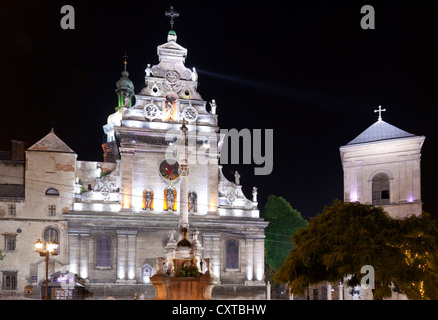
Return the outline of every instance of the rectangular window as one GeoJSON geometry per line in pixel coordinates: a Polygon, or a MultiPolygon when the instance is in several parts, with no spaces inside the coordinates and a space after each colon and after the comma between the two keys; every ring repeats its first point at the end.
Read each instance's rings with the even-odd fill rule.
{"type": "Polygon", "coordinates": [[[8,205],[8,215],[15,216],[16,214],[16,205],[14,204],[10,205],[8,205]]]}
{"type": "Polygon", "coordinates": [[[8,251],[15,251],[16,243],[16,239],[11,237],[7,237],[6,239],[5,237],[6,246],[5,250],[8,251]]]}
{"type": "Polygon", "coordinates": [[[49,205],[48,208],[48,215],[51,216],[55,216],[56,214],[56,205],[49,205]]]}
{"type": "Polygon", "coordinates": [[[3,276],[2,289],[5,290],[16,290],[17,284],[17,272],[3,272],[3,276]]]}

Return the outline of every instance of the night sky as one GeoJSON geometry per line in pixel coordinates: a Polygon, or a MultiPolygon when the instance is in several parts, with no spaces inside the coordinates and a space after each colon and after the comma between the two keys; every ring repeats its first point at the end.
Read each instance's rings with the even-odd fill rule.
{"type": "Polygon", "coordinates": [[[283,1],[39,1],[7,1],[1,6],[2,116],[0,150],[10,150],[10,139],[27,141],[29,147],[49,132],[53,121],[56,134],[78,154],[78,160],[102,161],[103,126],[117,104],[116,87],[122,68],[122,54],[128,54],[128,70],[137,94],[144,87],[145,65],[159,63],[155,47],[166,42],[170,24],[164,13],[172,4],[180,16],[175,21],[174,28],[178,37],[177,42],[188,49],[187,68],[197,68],[199,79],[198,90],[205,101],[217,100],[220,128],[274,129],[274,170],[269,176],[254,176],[253,165],[224,165],[224,173],[231,181],[236,168],[240,173],[244,192],[250,199],[252,186],[257,186],[259,191],[259,209],[263,208],[269,193],[284,197],[307,218],[320,212],[336,198],[343,199],[343,176],[339,147],[348,143],[377,120],[378,115],[372,111],[380,105],[387,110],[382,116],[385,121],[408,132],[427,136],[422,151],[422,189],[423,209],[438,217],[437,191],[438,135],[436,110],[438,106],[438,1],[314,1],[291,2],[292,6],[283,1]],[[60,26],[61,8],[66,3],[75,8],[75,30],[63,30],[60,26]],[[375,30],[363,30],[360,25],[362,6],[369,4],[375,8],[375,30]]]}

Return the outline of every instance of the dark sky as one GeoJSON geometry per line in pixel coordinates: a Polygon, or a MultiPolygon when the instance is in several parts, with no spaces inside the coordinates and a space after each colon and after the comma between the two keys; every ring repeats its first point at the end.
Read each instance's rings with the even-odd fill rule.
{"type": "Polygon", "coordinates": [[[306,217],[314,216],[336,198],[343,199],[343,174],[338,147],[346,144],[378,119],[373,110],[381,105],[388,110],[383,115],[384,120],[408,132],[427,136],[422,151],[422,196],[425,210],[438,216],[437,191],[438,134],[435,110],[438,104],[438,1],[304,1],[287,5],[282,1],[44,1],[3,1],[0,15],[2,76],[2,132],[0,140],[0,150],[10,150],[10,139],[25,140],[30,146],[50,131],[51,121],[55,121],[55,131],[78,155],[79,160],[102,160],[103,125],[116,106],[115,82],[120,78],[123,52],[128,54],[128,69],[137,94],[143,87],[146,63],[157,64],[156,46],[165,43],[170,24],[164,13],[172,4],[180,14],[173,25],[178,37],[177,42],[188,49],[187,68],[197,67],[199,75],[199,91],[204,100],[216,99],[218,105],[219,125],[223,128],[274,129],[274,170],[269,176],[254,176],[253,165],[225,165],[224,174],[232,180],[232,171],[239,170],[246,195],[250,198],[253,185],[259,188],[259,208],[263,207],[269,193],[282,196],[306,217]],[[361,6],[374,5],[376,30],[364,30],[360,28],[361,6]],[[61,8],[66,3],[75,8],[75,30],[64,30],[60,28],[61,8]]]}

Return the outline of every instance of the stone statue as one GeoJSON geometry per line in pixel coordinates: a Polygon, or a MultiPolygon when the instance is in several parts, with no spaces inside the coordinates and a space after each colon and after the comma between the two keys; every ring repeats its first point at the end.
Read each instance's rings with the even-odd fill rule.
{"type": "Polygon", "coordinates": [[[173,188],[167,188],[167,198],[166,196],[167,204],[167,210],[169,210],[173,211],[174,201],[175,201],[174,197],[173,188]]]}
{"type": "Polygon", "coordinates": [[[215,115],[216,114],[216,110],[217,106],[215,100],[213,99],[211,103],[210,101],[211,110],[211,114],[215,115]]]}
{"type": "Polygon", "coordinates": [[[152,190],[146,190],[145,193],[145,210],[152,210],[152,205],[153,197],[152,190]]]}
{"type": "Polygon", "coordinates": [[[193,81],[197,81],[198,79],[198,75],[196,71],[195,67],[193,67],[193,71],[191,73],[191,80],[193,81]]]}
{"type": "Polygon", "coordinates": [[[176,231],[172,229],[170,229],[169,232],[169,239],[167,243],[167,245],[171,245],[176,244],[176,242],[174,238],[175,233],[176,231]]]}
{"type": "Polygon", "coordinates": [[[197,212],[197,196],[196,192],[192,191],[190,191],[189,194],[189,204],[190,212],[197,212]]]}
{"type": "Polygon", "coordinates": [[[151,65],[149,64],[147,64],[147,68],[145,70],[146,75],[148,78],[151,74],[151,70],[152,72],[151,67],[151,65]]]}
{"type": "Polygon", "coordinates": [[[240,173],[239,175],[238,171],[235,171],[234,175],[235,177],[235,183],[236,185],[240,185],[240,173]]]}
{"type": "Polygon", "coordinates": [[[257,202],[257,188],[255,187],[253,187],[252,193],[253,197],[252,201],[255,202],[257,202]]]}

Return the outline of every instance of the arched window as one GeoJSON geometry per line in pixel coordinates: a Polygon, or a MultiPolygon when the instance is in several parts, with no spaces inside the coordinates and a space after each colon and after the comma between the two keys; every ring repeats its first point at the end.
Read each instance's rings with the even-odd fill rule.
{"type": "Polygon", "coordinates": [[[385,205],[390,203],[390,187],[389,176],[385,173],[378,173],[373,177],[372,182],[372,204],[375,205],[385,205]]]}
{"type": "Polygon", "coordinates": [[[111,239],[108,237],[103,236],[97,238],[96,262],[96,266],[99,267],[110,267],[111,247],[111,239]]]}
{"type": "Polygon", "coordinates": [[[57,253],[59,254],[60,250],[58,231],[57,229],[49,227],[44,232],[44,237],[43,237],[45,242],[56,242],[58,245],[57,253]]]}
{"type": "Polygon", "coordinates": [[[59,196],[59,191],[57,189],[53,188],[50,188],[46,190],[45,195],[54,196],[59,196]]]}
{"type": "Polygon", "coordinates": [[[237,240],[228,240],[226,243],[226,268],[231,269],[238,269],[238,262],[239,244],[237,240]]]}

